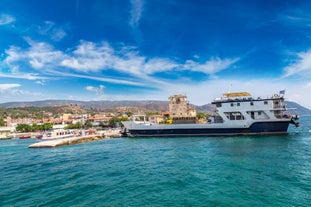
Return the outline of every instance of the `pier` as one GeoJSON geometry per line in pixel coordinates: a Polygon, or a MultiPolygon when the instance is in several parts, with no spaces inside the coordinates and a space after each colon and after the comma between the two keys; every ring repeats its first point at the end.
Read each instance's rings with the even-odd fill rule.
{"type": "Polygon", "coordinates": [[[59,138],[50,140],[42,141],[29,145],[29,148],[51,148],[61,146],[69,145],[87,142],[101,140],[101,139],[110,138],[117,138],[121,137],[121,134],[119,130],[108,130],[110,131],[105,130],[103,131],[95,133],[97,134],[91,135],[81,136],[65,138],[59,138]]]}

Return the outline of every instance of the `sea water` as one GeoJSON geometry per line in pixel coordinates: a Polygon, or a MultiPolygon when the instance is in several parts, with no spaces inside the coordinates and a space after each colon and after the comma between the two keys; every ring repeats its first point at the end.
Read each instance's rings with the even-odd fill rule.
{"type": "Polygon", "coordinates": [[[301,128],[290,127],[288,135],[276,136],[245,136],[223,137],[177,138],[125,138],[111,139],[54,148],[42,149],[31,149],[27,146],[37,141],[33,139],[22,140],[18,139],[4,140],[0,141],[0,206],[132,206],[301,206],[311,206],[311,117],[304,116],[300,118],[301,128]]]}

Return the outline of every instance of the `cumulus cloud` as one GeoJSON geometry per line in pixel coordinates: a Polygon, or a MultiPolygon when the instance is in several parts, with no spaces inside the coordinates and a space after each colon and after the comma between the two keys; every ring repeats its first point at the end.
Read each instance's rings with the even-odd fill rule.
{"type": "Polygon", "coordinates": [[[97,45],[95,43],[91,42],[81,41],[81,42],[68,58],[64,58],[61,62],[61,65],[65,67],[71,68],[77,70],[87,72],[92,71],[96,71],[108,68],[113,67],[114,51],[110,46],[109,44],[105,43],[104,43],[97,45]]]}
{"type": "Polygon", "coordinates": [[[204,63],[200,63],[192,60],[188,60],[183,64],[167,58],[148,58],[145,56],[140,55],[136,48],[130,47],[124,47],[119,50],[114,49],[107,43],[96,44],[91,42],[82,41],[80,45],[72,52],[73,54],[61,62],[62,66],[86,72],[91,71],[95,71],[111,69],[130,74],[139,76],[150,75],[155,73],[177,69],[189,70],[202,72],[208,74],[213,74],[225,69],[237,62],[239,58],[228,59],[230,58],[222,59],[218,57],[214,57],[204,63]]]}
{"type": "Polygon", "coordinates": [[[5,62],[7,65],[16,67],[18,66],[20,62],[28,64],[35,69],[40,69],[44,67],[54,66],[57,65],[57,62],[64,58],[65,54],[60,51],[54,49],[53,46],[47,43],[43,42],[35,42],[28,38],[26,38],[26,40],[30,46],[29,48],[25,49],[20,48],[18,47],[12,46],[8,49],[5,51],[7,55],[5,62]]]}
{"type": "Polygon", "coordinates": [[[0,25],[5,25],[13,23],[15,20],[16,19],[12,16],[7,14],[0,14],[0,25]]]}
{"type": "Polygon", "coordinates": [[[287,77],[296,75],[303,76],[310,76],[311,74],[311,49],[310,49],[306,52],[301,52],[296,54],[297,59],[296,60],[294,63],[284,68],[284,73],[283,77],[287,77]]]}

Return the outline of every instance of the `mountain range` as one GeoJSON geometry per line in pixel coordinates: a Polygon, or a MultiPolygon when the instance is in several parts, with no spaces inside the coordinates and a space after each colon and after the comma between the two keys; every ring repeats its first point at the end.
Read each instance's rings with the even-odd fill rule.
{"type": "MultiPolygon", "coordinates": [[[[168,101],[145,100],[133,101],[87,101],[65,100],[44,100],[42,101],[18,102],[13,102],[1,103],[0,106],[2,108],[13,108],[26,107],[35,106],[33,107],[61,106],[70,105],[83,107],[100,108],[106,108],[129,107],[135,107],[151,111],[168,111],[168,101]]],[[[297,103],[289,101],[284,102],[287,106],[288,112],[292,114],[305,115],[311,115],[311,110],[307,108],[302,106],[297,103]]],[[[211,104],[206,104],[201,106],[191,105],[196,107],[197,111],[208,113],[213,113],[215,110],[215,106],[211,104]]]]}

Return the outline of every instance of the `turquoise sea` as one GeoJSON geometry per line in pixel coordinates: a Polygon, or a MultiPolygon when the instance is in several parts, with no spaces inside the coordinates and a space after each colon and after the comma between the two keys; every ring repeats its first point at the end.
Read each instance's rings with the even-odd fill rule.
{"type": "Polygon", "coordinates": [[[137,139],[127,138],[110,139],[62,147],[45,149],[31,149],[27,147],[36,141],[35,139],[21,140],[17,139],[5,140],[0,141],[0,206],[110,206],[229,206],[311,206],[311,116],[305,116],[300,118],[301,128],[290,127],[288,135],[276,136],[203,137],[197,138],[141,138],[137,139]]]}

